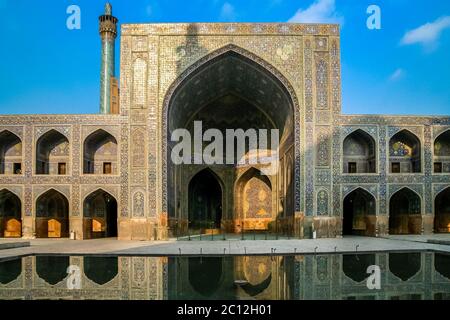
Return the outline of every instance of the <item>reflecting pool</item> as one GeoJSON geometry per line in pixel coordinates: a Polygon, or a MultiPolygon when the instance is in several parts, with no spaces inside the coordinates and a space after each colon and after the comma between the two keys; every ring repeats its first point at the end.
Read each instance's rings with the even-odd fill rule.
{"type": "Polygon", "coordinates": [[[326,300],[357,299],[406,300],[450,300],[450,255],[428,252],[411,252],[407,253],[348,254],[285,256],[158,257],[52,256],[31,256],[0,262],[0,299],[113,299],[130,300],[222,299],[229,300],[305,300],[309,299],[326,300]]]}

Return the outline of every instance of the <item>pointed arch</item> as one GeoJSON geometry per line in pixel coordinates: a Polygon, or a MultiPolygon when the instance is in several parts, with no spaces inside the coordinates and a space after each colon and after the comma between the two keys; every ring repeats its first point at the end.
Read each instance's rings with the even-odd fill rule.
{"type": "Polygon", "coordinates": [[[369,192],[362,188],[357,188],[346,196],[344,199],[343,209],[343,235],[353,235],[376,236],[376,198],[369,192]]]}
{"type": "Polygon", "coordinates": [[[188,220],[189,228],[197,230],[198,229],[222,229],[223,189],[223,184],[218,176],[210,169],[207,168],[200,171],[194,176],[191,179],[188,186],[188,220]]]}
{"type": "Polygon", "coordinates": [[[450,233],[450,186],[442,191],[436,196],[434,208],[435,208],[434,233],[450,233]]]}
{"type": "MultiPolygon", "coordinates": [[[[185,69],[179,71],[180,75],[171,85],[165,95],[163,103],[162,136],[163,143],[162,150],[163,163],[162,176],[163,197],[162,201],[163,211],[168,211],[170,216],[175,215],[170,211],[177,206],[172,201],[177,201],[171,181],[173,174],[168,152],[172,147],[167,143],[171,130],[176,127],[172,119],[181,118],[189,118],[177,111],[175,115],[176,106],[180,97],[185,97],[185,94],[180,94],[180,90],[189,85],[195,85],[190,81],[212,66],[217,66],[217,72],[209,72],[215,77],[224,76],[224,72],[230,68],[221,68],[220,63],[228,59],[235,59],[239,64],[232,64],[232,68],[250,68],[262,75],[263,79],[259,82],[276,87],[275,101],[270,101],[270,107],[260,106],[266,115],[274,117],[274,122],[282,133],[280,141],[294,145],[293,152],[293,175],[296,180],[300,179],[300,158],[299,141],[300,137],[298,127],[300,120],[298,100],[290,83],[276,68],[254,54],[244,49],[234,45],[228,45],[206,55],[185,69]],[[284,108],[282,113],[279,108],[284,108]],[[277,102],[279,99],[282,103],[277,102]]],[[[220,89],[212,91],[222,95],[227,92],[245,98],[244,94],[251,94],[253,90],[245,90],[245,88],[232,88],[238,85],[236,77],[231,81],[208,81],[208,86],[226,82],[229,87],[220,89]]],[[[294,197],[294,209],[299,210],[300,203],[299,190],[294,188],[299,185],[298,181],[291,184],[294,197]]],[[[211,101],[213,97],[197,98],[197,102],[211,101]]],[[[268,99],[259,99],[254,96],[247,101],[268,101],[268,99]]],[[[189,92],[198,92],[203,94],[205,90],[189,90],[189,92]]],[[[183,102],[183,107],[191,104],[183,102]]],[[[287,151],[289,148],[282,149],[287,151]]]]}
{"type": "Polygon", "coordinates": [[[403,129],[395,134],[389,141],[389,150],[390,172],[393,173],[418,173],[422,172],[422,149],[420,139],[413,133],[407,129],[403,129]]]}
{"type": "Polygon", "coordinates": [[[244,230],[269,230],[269,228],[275,218],[274,204],[272,184],[269,178],[258,169],[253,166],[245,171],[242,175],[240,175],[235,184],[235,192],[236,206],[235,210],[238,214],[238,218],[242,221],[238,232],[241,232],[240,228],[244,228],[244,230]]]}
{"type": "Polygon", "coordinates": [[[205,258],[191,257],[188,260],[188,277],[189,283],[194,291],[205,298],[212,298],[219,289],[223,282],[224,266],[224,257],[209,257],[205,258]]]}
{"type": "Polygon", "coordinates": [[[375,139],[365,131],[361,129],[357,129],[345,137],[343,144],[344,167],[342,172],[351,174],[360,173],[376,173],[376,160],[377,156],[375,139]]]}
{"type": "Polygon", "coordinates": [[[117,237],[118,227],[118,207],[116,198],[102,188],[99,188],[85,197],[83,201],[83,221],[84,237],[87,239],[94,238],[117,237]]]}
{"type": "Polygon", "coordinates": [[[12,132],[8,130],[4,130],[0,132],[0,174],[22,174],[22,141],[17,135],[12,132]]]}
{"type": "Polygon", "coordinates": [[[103,285],[113,280],[118,274],[118,257],[90,257],[86,256],[83,260],[84,273],[88,279],[99,285],[103,285]]]}
{"type": "Polygon", "coordinates": [[[417,193],[408,187],[404,187],[392,195],[389,201],[389,234],[422,234],[422,199],[417,193]]]}
{"type": "Polygon", "coordinates": [[[422,257],[421,253],[389,253],[388,260],[389,258],[389,269],[391,273],[403,281],[407,281],[416,275],[422,268],[422,257]]]}
{"type": "Polygon", "coordinates": [[[43,280],[50,285],[55,285],[59,283],[68,277],[67,270],[70,264],[70,256],[35,256],[36,271],[37,275],[43,280]]]}
{"type": "Polygon", "coordinates": [[[118,145],[117,140],[112,134],[107,131],[102,129],[98,129],[85,138],[83,145],[83,170],[84,174],[118,174],[118,145]]]}
{"type": "Polygon", "coordinates": [[[56,190],[51,188],[39,196],[36,200],[35,209],[36,207],[36,217],[35,226],[36,236],[39,238],[59,238],[68,237],[69,233],[69,202],[65,195],[56,190]]]}
{"type": "Polygon", "coordinates": [[[54,129],[50,129],[42,135],[39,138],[36,143],[36,149],[35,170],[36,174],[51,175],[66,175],[68,172],[68,168],[70,164],[70,144],[68,138],[60,132],[54,129]]]}
{"type": "Polygon", "coordinates": [[[450,130],[446,130],[437,137],[434,142],[434,173],[450,173],[450,130]]]}
{"type": "Polygon", "coordinates": [[[7,238],[20,238],[22,235],[22,205],[21,200],[19,196],[7,189],[0,189],[0,238],[4,237],[7,238]]]}

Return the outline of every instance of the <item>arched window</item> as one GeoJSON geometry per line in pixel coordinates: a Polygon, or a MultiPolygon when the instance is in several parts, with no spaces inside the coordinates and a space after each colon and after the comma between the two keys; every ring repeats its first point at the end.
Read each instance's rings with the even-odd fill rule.
{"type": "Polygon", "coordinates": [[[86,138],[84,144],[84,158],[83,165],[85,174],[118,174],[118,149],[117,142],[114,136],[103,130],[99,129],[86,138]]]}
{"type": "Polygon", "coordinates": [[[5,130],[0,133],[0,174],[22,174],[22,143],[19,137],[7,130],[5,130]]]}
{"type": "Polygon", "coordinates": [[[402,130],[393,136],[390,141],[389,145],[390,167],[390,173],[419,173],[422,171],[421,166],[421,147],[420,140],[414,134],[407,130],[402,130]]]}
{"type": "Polygon", "coordinates": [[[344,165],[343,172],[351,174],[360,173],[376,173],[376,159],[375,140],[368,134],[365,131],[358,129],[346,137],[343,143],[344,165]]]}
{"type": "Polygon", "coordinates": [[[436,139],[434,145],[434,173],[450,173],[450,129],[440,135],[436,139]]]}
{"type": "Polygon", "coordinates": [[[55,130],[50,130],[38,139],[36,149],[36,174],[67,175],[70,158],[69,141],[63,134],[55,130]]]}

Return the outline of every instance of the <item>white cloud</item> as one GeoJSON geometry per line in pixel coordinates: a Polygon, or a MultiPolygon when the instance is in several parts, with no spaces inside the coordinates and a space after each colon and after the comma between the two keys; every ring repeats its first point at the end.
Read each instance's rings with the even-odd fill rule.
{"type": "Polygon", "coordinates": [[[399,80],[404,77],[405,71],[403,69],[399,68],[392,74],[391,75],[389,78],[390,81],[395,81],[399,80]]]}
{"type": "Polygon", "coordinates": [[[316,0],[306,9],[299,9],[291,19],[289,19],[289,22],[308,23],[336,23],[343,24],[344,18],[337,13],[336,9],[335,0],[316,0]]]}
{"type": "Polygon", "coordinates": [[[222,7],[221,10],[220,15],[220,19],[223,21],[231,21],[235,20],[236,16],[235,8],[229,2],[225,2],[222,7]]]}
{"type": "Polygon", "coordinates": [[[450,28],[450,16],[446,16],[440,18],[433,22],[425,24],[413,30],[407,32],[404,36],[401,41],[401,45],[407,45],[420,44],[427,49],[433,49],[437,47],[440,36],[445,29],[450,28]]]}

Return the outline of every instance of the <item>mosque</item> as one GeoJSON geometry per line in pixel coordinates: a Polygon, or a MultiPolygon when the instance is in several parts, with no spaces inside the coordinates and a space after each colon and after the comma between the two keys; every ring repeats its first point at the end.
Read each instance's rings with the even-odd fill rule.
{"type": "Polygon", "coordinates": [[[371,115],[347,115],[341,113],[341,74],[339,25],[326,24],[256,23],[120,24],[120,73],[116,79],[114,55],[118,21],[108,3],[99,21],[102,44],[100,82],[101,95],[99,115],[0,115],[0,237],[32,239],[73,237],[78,240],[116,236],[120,240],[161,240],[194,234],[242,234],[249,232],[301,239],[341,237],[347,235],[378,237],[390,234],[429,234],[450,232],[450,117],[371,115]],[[175,146],[170,136],[180,127],[192,133],[195,121],[201,121],[204,127],[224,132],[228,129],[279,130],[279,150],[247,150],[247,159],[259,151],[277,155],[278,170],[271,175],[263,175],[263,164],[175,164],[170,157],[175,146]]]}

